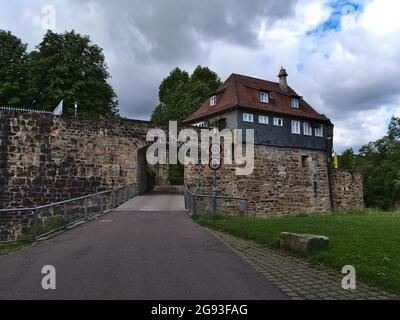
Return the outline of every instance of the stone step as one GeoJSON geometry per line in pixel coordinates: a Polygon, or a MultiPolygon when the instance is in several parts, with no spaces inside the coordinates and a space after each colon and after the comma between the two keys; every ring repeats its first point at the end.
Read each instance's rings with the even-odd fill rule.
{"type": "Polygon", "coordinates": [[[162,185],[158,185],[160,186],[155,186],[155,189],[154,187],[153,192],[158,193],[175,193],[182,194],[184,189],[184,187],[182,186],[162,185]]]}

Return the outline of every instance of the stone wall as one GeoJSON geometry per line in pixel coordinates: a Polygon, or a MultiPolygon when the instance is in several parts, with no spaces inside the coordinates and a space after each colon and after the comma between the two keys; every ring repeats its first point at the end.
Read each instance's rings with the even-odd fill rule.
{"type": "MultiPolygon", "coordinates": [[[[0,113],[0,147],[2,151],[0,158],[0,185],[1,191],[0,208],[15,207],[28,207],[36,205],[46,204],[123,186],[132,183],[146,183],[141,181],[139,173],[147,170],[147,163],[142,158],[138,159],[138,151],[146,147],[146,136],[148,129],[154,127],[147,122],[118,119],[97,119],[65,117],[56,117],[38,114],[12,114],[0,113]]],[[[146,189],[139,185],[140,190],[146,189]]]]}
{"type": "Polygon", "coordinates": [[[353,172],[345,170],[333,170],[332,175],[332,182],[333,198],[334,206],[335,210],[348,210],[354,208],[364,208],[363,187],[363,174],[359,171],[353,171],[353,172]]]}
{"type": "MultiPolygon", "coordinates": [[[[223,165],[221,169],[217,174],[218,195],[246,198],[248,202],[248,215],[264,217],[315,211],[325,212],[330,210],[329,186],[326,153],[322,151],[313,151],[301,149],[260,146],[255,146],[255,168],[252,174],[248,176],[235,176],[235,165],[223,165]]],[[[203,194],[212,194],[213,173],[207,166],[198,165],[185,166],[185,183],[192,192],[203,194]]],[[[231,210],[227,213],[238,214],[231,210]]]]}
{"type": "MultiPolygon", "coordinates": [[[[99,119],[64,117],[35,114],[0,114],[0,208],[27,207],[51,203],[126,185],[132,183],[139,183],[138,187],[143,193],[146,189],[146,178],[147,164],[145,160],[145,151],[147,147],[146,136],[149,129],[161,127],[142,121],[119,119],[99,119]]],[[[247,198],[249,203],[248,215],[265,216],[291,214],[307,211],[328,211],[330,207],[326,152],[302,149],[264,146],[256,145],[255,150],[255,170],[250,176],[235,176],[235,165],[224,165],[217,175],[219,196],[247,198]]],[[[362,206],[362,177],[360,173],[347,173],[343,171],[334,171],[332,180],[335,208],[346,208],[353,206],[362,206]]],[[[185,182],[193,192],[211,195],[213,177],[213,172],[205,165],[192,165],[185,168],[185,182]]],[[[219,200],[219,204],[227,213],[231,212],[238,202],[219,200]]],[[[168,173],[166,168],[160,167],[160,181],[165,182],[168,173]]]]}
{"type": "Polygon", "coordinates": [[[5,188],[7,183],[6,170],[7,161],[6,152],[6,133],[5,129],[6,125],[6,122],[4,118],[0,116],[0,204],[6,201],[5,188]]]}

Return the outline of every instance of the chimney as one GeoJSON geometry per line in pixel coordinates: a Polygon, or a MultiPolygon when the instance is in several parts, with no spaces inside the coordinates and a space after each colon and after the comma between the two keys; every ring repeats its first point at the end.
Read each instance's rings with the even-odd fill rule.
{"type": "Polygon", "coordinates": [[[282,90],[287,92],[288,90],[287,77],[288,75],[286,71],[282,66],[278,76],[279,78],[279,85],[281,89],[282,90]]]}

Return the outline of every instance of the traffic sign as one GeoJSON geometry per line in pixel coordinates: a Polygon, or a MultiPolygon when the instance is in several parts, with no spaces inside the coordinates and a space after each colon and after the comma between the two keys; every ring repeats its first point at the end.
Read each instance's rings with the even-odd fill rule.
{"type": "Polygon", "coordinates": [[[213,155],[220,155],[222,151],[222,148],[220,144],[211,144],[209,150],[212,156],[213,155]]]}
{"type": "Polygon", "coordinates": [[[211,158],[209,164],[210,169],[214,171],[216,171],[220,169],[222,164],[220,159],[216,158],[211,158]]]}

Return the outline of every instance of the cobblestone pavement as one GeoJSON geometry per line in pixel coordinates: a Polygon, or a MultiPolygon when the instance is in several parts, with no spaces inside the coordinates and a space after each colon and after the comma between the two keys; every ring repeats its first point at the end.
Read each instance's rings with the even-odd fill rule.
{"type": "Polygon", "coordinates": [[[260,245],[252,241],[242,239],[220,232],[208,230],[215,236],[223,242],[244,260],[294,300],[391,300],[400,298],[383,290],[362,284],[357,280],[357,290],[346,290],[342,289],[341,284],[344,275],[338,272],[333,269],[318,265],[313,265],[301,257],[297,257],[281,250],[273,250],[260,245]]]}

